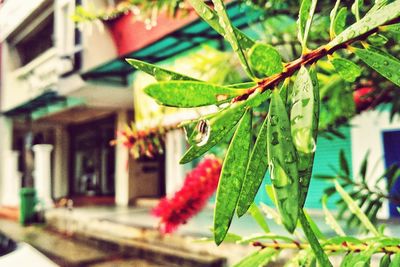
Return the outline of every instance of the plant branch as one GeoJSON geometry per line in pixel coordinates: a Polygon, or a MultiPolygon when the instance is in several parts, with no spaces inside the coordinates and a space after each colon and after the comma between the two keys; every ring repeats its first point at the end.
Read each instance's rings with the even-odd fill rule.
{"type": "MultiPolygon", "coordinates": [[[[305,65],[310,65],[316,62],[320,59],[328,55],[332,54],[336,51],[341,49],[346,48],[356,41],[360,41],[364,40],[369,36],[379,31],[379,27],[383,26],[385,25],[381,25],[381,26],[374,28],[367,32],[361,35],[347,41],[343,43],[330,47],[327,45],[322,46],[303,55],[299,58],[293,61],[286,64],[284,70],[280,73],[263,79],[258,81],[257,85],[253,87],[248,89],[246,93],[237,97],[231,101],[234,102],[245,100],[253,93],[256,91],[260,91],[262,93],[268,90],[273,90],[280,83],[285,79],[292,76],[295,72],[305,65]]],[[[400,17],[392,20],[385,24],[386,25],[394,24],[400,22],[400,17]]]]}
{"type": "MultiPolygon", "coordinates": [[[[350,252],[360,252],[365,250],[370,249],[370,245],[366,243],[358,244],[353,244],[348,242],[344,242],[340,244],[326,244],[322,246],[323,250],[326,252],[341,252],[345,253],[350,252]]],[[[300,243],[296,242],[290,243],[280,243],[275,240],[273,242],[269,243],[256,241],[252,243],[254,246],[264,248],[273,248],[277,250],[289,249],[296,250],[301,250],[311,248],[310,243],[300,243]]],[[[400,246],[384,246],[377,249],[374,253],[391,253],[395,254],[400,252],[400,246]]]]}

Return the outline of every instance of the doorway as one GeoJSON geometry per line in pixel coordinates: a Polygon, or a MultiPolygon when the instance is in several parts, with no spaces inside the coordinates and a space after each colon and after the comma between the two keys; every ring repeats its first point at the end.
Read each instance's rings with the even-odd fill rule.
{"type": "Polygon", "coordinates": [[[74,197],[81,196],[115,196],[115,151],[114,147],[110,146],[110,141],[115,137],[115,116],[109,116],[109,117],[83,124],[74,125],[69,128],[71,139],[71,156],[70,191],[70,195],[74,197]]]}
{"type": "MultiPolygon", "coordinates": [[[[388,169],[392,164],[396,164],[400,165],[400,130],[393,130],[391,131],[384,131],[382,134],[384,148],[385,166],[388,169]]],[[[400,197],[400,177],[395,183],[393,187],[390,192],[390,195],[400,197]]],[[[389,207],[390,217],[400,217],[399,211],[397,210],[398,204],[396,205],[390,202],[389,207]]]]}

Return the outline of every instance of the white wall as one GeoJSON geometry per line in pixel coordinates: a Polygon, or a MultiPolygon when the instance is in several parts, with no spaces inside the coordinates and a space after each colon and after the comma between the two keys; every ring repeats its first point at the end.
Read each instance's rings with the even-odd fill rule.
{"type": "MultiPolygon", "coordinates": [[[[400,129],[400,119],[397,115],[391,124],[388,111],[378,111],[374,110],[372,111],[366,111],[357,116],[352,119],[351,124],[353,127],[351,128],[352,148],[353,177],[358,180],[358,172],[365,155],[369,151],[370,154],[367,172],[367,177],[369,177],[368,184],[371,185],[375,185],[377,178],[384,173],[385,169],[384,153],[384,149],[382,136],[382,132],[388,130],[400,129]]],[[[384,218],[388,217],[388,203],[386,202],[383,206],[378,215],[379,217],[384,218]]],[[[385,186],[385,181],[383,181],[379,184],[380,188],[385,186]]]]}

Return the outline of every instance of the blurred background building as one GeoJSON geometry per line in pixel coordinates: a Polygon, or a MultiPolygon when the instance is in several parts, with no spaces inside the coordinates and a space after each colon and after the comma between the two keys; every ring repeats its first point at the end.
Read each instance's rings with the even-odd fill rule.
{"type": "MultiPolygon", "coordinates": [[[[79,0],[9,0],[1,2],[0,11],[0,83],[0,183],[0,205],[17,207],[19,187],[34,185],[43,201],[56,200],[66,197],[71,198],[78,204],[113,204],[127,206],[142,198],[157,199],[178,189],[191,166],[179,166],[178,161],[185,149],[184,135],[182,130],[167,131],[165,139],[164,153],[155,157],[130,158],[128,150],[120,142],[111,147],[110,142],[133,121],[141,129],[174,125],[182,120],[194,117],[203,111],[178,111],[161,109],[139,92],[147,84],[155,80],[142,73],[136,73],[123,59],[131,57],[153,63],[157,63],[195,77],[202,77],[203,73],[196,68],[196,61],[210,55],[215,58],[221,55],[221,64],[226,64],[226,59],[213,48],[225,51],[228,47],[216,32],[189,10],[185,15],[174,18],[161,13],[153,20],[134,20],[135,13],[140,11],[133,9],[112,18],[77,24],[71,18],[78,5],[95,6],[96,10],[111,8],[119,2],[101,0],[88,2],[79,0]]],[[[400,158],[392,135],[399,135],[399,123],[389,124],[389,113],[371,111],[356,117],[353,121],[358,127],[340,127],[341,138],[333,137],[334,141],[323,136],[318,139],[314,173],[333,173],[331,166],[339,168],[338,153],[343,150],[356,174],[366,152],[370,150],[379,172],[400,158]],[[393,154],[393,158],[378,161],[382,156],[393,154]]],[[[248,12],[236,3],[229,5],[229,13],[235,25],[255,37],[260,30],[251,23],[259,18],[257,11],[248,12]]],[[[313,180],[306,206],[319,209],[323,189],[328,186],[326,181],[313,180]]],[[[256,199],[269,201],[263,186],[256,199]]],[[[295,21],[274,21],[290,28],[295,21]]],[[[234,79],[226,75],[225,79],[234,79]]]]}

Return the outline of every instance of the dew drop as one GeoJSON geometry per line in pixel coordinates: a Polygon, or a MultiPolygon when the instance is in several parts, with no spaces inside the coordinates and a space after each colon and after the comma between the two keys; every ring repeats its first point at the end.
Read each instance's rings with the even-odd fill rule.
{"type": "Polygon", "coordinates": [[[276,115],[272,115],[270,119],[270,122],[271,126],[276,126],[278,124],[279,120],[279,119],[276,115]]]}
{"type": "Polygon", "coordinates": [[[285,163],[291,163],[295,162],[295,158],[296,159],[293,153],[294,152],[287,152],[285,155],[285,163]]]}
{"type": "Polygon", "coordinates": [[[386,72],[386,76],[389,78],[393,77],[392,76],[392,74],[388,72],[387,74],[386,72]]]}
{"type": "Polygon", "coordinates": [[[294,144],[297,150],[304,153],[312,153],[315,151],[316,147],[315,139],[313,138],[311,129],[306,127],[298,129],[296,129],[293,133],[293,138],[294,144]]]}
{"type": "Polygon", "coordinates": [[[272,133],[272,137],[271,144],[274,145],[278,145],[279,143],[279,136],[278,132],[274,132],[272,133]]]}
{"type": "Polygon", "coordinates": [[[276,161],[272,163],[273,167],[271,171],[271,180],[273,180],[274,186],[278,187],[284,187],[291,183],[290,179],[285,171],[278,162],[279,161],[276,161]]]}
{"type": "Polygon", "coordinates": [[[214,18],[214,14],[208,10],[204,9],[206,10],[203,11],[205,19],[210,20],[214,18]]]}
{"type": "Polygon", "coordinates": [[[303,107],[306,107],[310,101],[310,98],[304,98],[306,99],[302,99],[301,102],[303,107]]]}
{"type": "Polygon", "coordinates": [[[208,120],[200,120],[197,124],[195,129],[197,132],[196,136],[193,139],[197,146],[201,146],[205,145],[208,141],[210,136],[210,133],[211,129],[210,124],[208,120]]]}
{"type": "Polygon", "coordinates": [[[353,38],[355,35],[355,31],[354,30],[350,30],[348,34],[348,38],[353,38]]]}
{"type": "Polygon", "coordinates": [[[385,60],[383,63],[383,65],[387,66],[388,64],[389,66],[389,62],[385,60]]]}

